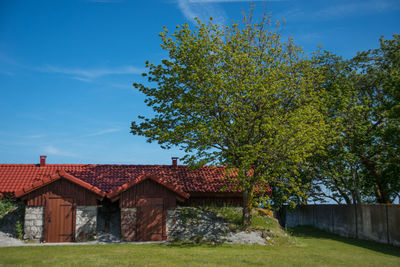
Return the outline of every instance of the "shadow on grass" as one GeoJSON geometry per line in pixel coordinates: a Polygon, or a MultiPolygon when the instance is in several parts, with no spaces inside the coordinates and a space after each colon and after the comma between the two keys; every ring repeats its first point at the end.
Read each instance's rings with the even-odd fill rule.
{"type": "Polygon", "coordinates": [[[213,248],[222,246],[224,244],[222,243],[218,243],[200,242],[199,243],[193,242],[185,242],[177,241],[179,242],[174,242],[166,243],[166,246],[170,247],[181,248],[185,248],[202,247],[213,248]]]}
{"type": "Polygon", "coordinates": [[[360,247],[371,250],[377,252],[399,257],[400,257],[400,247],[396,247],[391,245],[379,243],[378,242],[363,240],[352,238],[341,237],[341,236],[328,232],[309,226],[301,226],[287,230],[294,236],[303,238],[324,239],[329,239],[345,243],[351,245],[360,247]]]}

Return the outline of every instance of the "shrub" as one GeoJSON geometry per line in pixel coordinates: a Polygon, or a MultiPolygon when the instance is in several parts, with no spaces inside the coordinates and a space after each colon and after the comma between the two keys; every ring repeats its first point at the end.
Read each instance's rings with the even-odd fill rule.
{"type": "Polygon", "coordinates": [[[20,221],[17,221],[15,227],[15,231],[17,235],[18,240],[19,239],[23,239],[24,233],[22,225],[20,221]]]}
{"type": "Polygon", "coordinates": [[[15,210],[13,209],[17,208],[16,204],[14,203],[10,200],[6,198],[2,200],[0,200],[0,218],[2,217],[9,212],[15,210]]]}

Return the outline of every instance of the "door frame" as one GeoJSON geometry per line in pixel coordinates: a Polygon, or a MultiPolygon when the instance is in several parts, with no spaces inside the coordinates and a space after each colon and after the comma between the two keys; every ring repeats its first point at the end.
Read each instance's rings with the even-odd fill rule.
{"type": "Polygon", "coordinates": [[[72,235],[71,242],[75,242],[76,224],[76,202],[75,202],[73,197],[65,197],[54,195],[50,195],[45,197],[44,215],[43,218],[44,221],[43,226],[43,242],[48,242],[49,232],[49,227],[47,221],[48,220],[47,213],[47,205],[49,201],[50,203],[50,199],[62,199],[71,203],[72,205],[72,235]]]}

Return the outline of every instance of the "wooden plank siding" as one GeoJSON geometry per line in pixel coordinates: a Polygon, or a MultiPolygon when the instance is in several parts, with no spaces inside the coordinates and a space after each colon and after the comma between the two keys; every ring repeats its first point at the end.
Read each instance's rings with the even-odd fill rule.
{"type": "Polygon", "coordinates": [[[45,206],[46,202],[46,198],[53,197],[72,198],[76,206],[93,206],[97,205],[97,201],[98,195],[95,194],[85,189],[80,186],[69,181],[64,179],[59,179],[32,192],[22,197],[22,199],[26,201],[27,206],[45,206]]]}
{"type": "MultiPolygon", "coordinates": [[[[164,186],[159,184],[152,180],[148,179],[136,185],[121,193],[120,200],[120,208],[139,208],[139,200],[143,201],[145,199],[152,199],[156,198],[162,200],[162,209],[158,212],[162,212],[162,235],[161,240],[167,240],[166,225],[166,213],[167,209],[174,209],[176,206],[176,193],[172,191],[164,186]]],[[[136,231],[141,229],[136,228],[137,227],[146,223],[149,218],[142,218],[138,216],[136,225],[135,225],[136,231]]],[[[152,233],[139,233],[139,236],[135,237],[141,239],[142,235],[146,236],[152,233]]]]}
{"type": "Polygon", "coordinates": [[[155,197],[156,198],[164,198],[164,209],[172,209],[176,207],[176,193],[175,193],[164,186],[159,184],[152,180],[148,179],[136,185],[121,193],[120,200],[120,208],[130,208],[137,207],[137,202],[140,198],[144,197],[151,198],[155,197]]]}

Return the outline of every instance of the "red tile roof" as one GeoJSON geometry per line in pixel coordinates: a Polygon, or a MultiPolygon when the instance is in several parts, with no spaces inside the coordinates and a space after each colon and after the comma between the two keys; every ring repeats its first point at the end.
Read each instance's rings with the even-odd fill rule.
{"type": "Polygon", "coordinates": [[[66,179],[81,186],[94,193],[102,197],[103,198],[106,194],[98,188],[83,181],[67,173],[63,170],[57,170],[56,172],[49,177],[34,182],[30,185],[24,187],[20,190],[15,192],[15,196],[19,198],[20,197],[29,193],[37,189],[46,185],[62,178],[66,179]]]}
{"type": "Polygon", "coordinates": [[[108,198],[112,199],[119,195],[120,193],[137,184],[145,180],[150,179],[168,188],[178,194],[187,199],[190,195],[189,194],[182,191],[176,186],[167,182],[163,179],[159,177],[155,176],[143,175],[138,178],[130,182],[123,185],[108,193],[107,196],[108,198]]]}
{"type": "Polygon", "coordinates": [[[175,189],[188,193],[195,192],[236,192],[224,178],[225,167],[205,166],[196,170],[192,170],[185,166],[180,165],[176,166],[166,165],[92,165],[70,164],[47,164],[41,168],[39,164],[0,164],[0,193],[14,193],[25,188],[30,188],[34,183],[48,179],[59,171],[63,171],[84,182],[101,190],[106,193],[116,190],[124,184],[131,183],[144,176],[152,176],[157,177],[166,184],[172,185],[175,189]]]}

